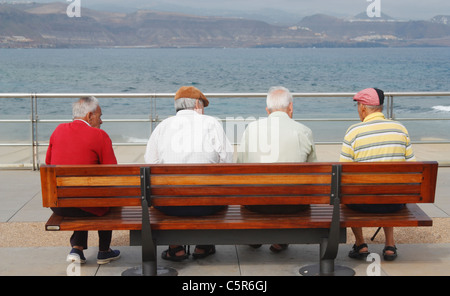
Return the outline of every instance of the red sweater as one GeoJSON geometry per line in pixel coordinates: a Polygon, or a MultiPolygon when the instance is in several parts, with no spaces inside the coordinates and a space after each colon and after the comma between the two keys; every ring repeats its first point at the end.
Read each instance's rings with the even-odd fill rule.
{"type": "MultiPolygon", "coordinates": [[[[46,165],[92,164],[118,164],[112,146],[112,141],[106,132],[100,129],[89,126],[86,122],[79,120],[74,120],[73,122],[61,124],[57,127],[51,136],[48,150],[46,156],[46,165]]],[[[109,208],[82,208],[83,210],[94,214],[98,216],[102,216],[108,212],[109,208]]]]}

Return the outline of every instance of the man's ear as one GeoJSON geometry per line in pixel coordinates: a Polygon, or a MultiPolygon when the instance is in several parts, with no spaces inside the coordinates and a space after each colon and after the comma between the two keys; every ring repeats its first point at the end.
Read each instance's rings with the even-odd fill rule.
{"type": "Polygon", "coordinates": [[[90,124],[91,124],[91,120],[93,116],[93,113],[92,112],[88,112],[85,117],[85,121],[89,123],[90,124]]]}
{"type": "Polygon", "coordinates": [[[293,103],[292,101],[289,105],[288,110],[288,114],[291,119],[293,116],[293,103]]]}
{"type": "Polygon", "coordinates": [[[195,105],[195,111],[200,114],[204,114],[204,106],[199,103],[199,99],[197,99],[195,105]]]}

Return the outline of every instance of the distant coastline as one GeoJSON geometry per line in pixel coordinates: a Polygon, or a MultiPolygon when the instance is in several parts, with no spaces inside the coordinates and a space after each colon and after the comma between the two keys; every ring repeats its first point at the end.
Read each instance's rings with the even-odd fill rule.
{"type": "Polygon", "coordinates": [[[81,17],[68,17],[66,3],[57,2],[46,4],[31,3],[25,4],[0,4],[0,48],[92,48],[99,47],[110,48],[269,48],[273,47],[298,48],[315,47],[319,48],[401,47],[450,47],[450,16],[438,15],[430,20],[416,21],[399,21],[389,17],[369,19],[363,13],[350,19],[340,18],[319,14],[305,17],[290,25],[277,25],[258,20],[227,17],[208,17],[177,13],[142,10],[130,13],[117,13],[93,10],[83,8],[81,17]]]}

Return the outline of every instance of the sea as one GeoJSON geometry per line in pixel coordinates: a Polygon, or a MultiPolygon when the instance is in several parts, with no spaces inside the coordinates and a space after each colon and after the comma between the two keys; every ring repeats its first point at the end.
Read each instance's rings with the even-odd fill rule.
{"type": "MultiPolygon", "coordinates": [[[[168,49],[138,48],[52,49],[0,49],[0,93],[118,93],[126,95],[138,93],[175,93],[180,86],[195,86],[205,93],[266,93],[271,86],[284,86],[294,93],[351,93],[370,87],[376,87],[388,92],[450,92],[450,48],[440,47],[425,48],[191,48],[172,48],[168,49]]],[[[124,119],[149,119],[150,115],[161,120],[174,114],[173,99],[125,98],[102,98],[100,101],[105,122],[102,126],[116,143],[146,143],[151,132],[151,124],[131,122],[114,123],[107,120],[124,119]]],[[[341,142],[347,128],[359,120],[355,105],[350,96],[338,98],[296,98],[294,102],[294,118],[312,129],[316,142],[341,142]]],[[[405,124],[413,141],[450,140],[450,97],[394,97],[394,116],[405,124]]],[[[11,99],[0,98],[0,143],[30,141],[30,123],[8,122],[17,119],[30,119],[31,109],[30,99],[15,98],[11,99]]],[[[265,97],[259,98],[211,98],[206,114],[219,118],[243,119],[247,122],[267,115],[265,109],[265,97]]],[[[43,99],[38,100],[38,120],[71,120],[71,99],[43,99]]],[[[46,142],[57,124],[41,122],[38,131],[38,140],[42,143],[46,142]]],[[[227,127],[228,136],[233,143],[239,142],[242,125],[237,128],[227,127]]]]}

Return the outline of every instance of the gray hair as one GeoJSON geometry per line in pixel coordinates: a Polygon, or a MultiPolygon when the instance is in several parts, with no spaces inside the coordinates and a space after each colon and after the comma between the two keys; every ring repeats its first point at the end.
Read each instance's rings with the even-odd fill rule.
{"type": "Polygon", "coordinates": [[[266,101],[267,107],[271,112],[275,110],[283,110],[288,108],[289,104],[293,102],[293,97],[289,90],[287,88],[280,86],[276,86],[278,87],[271,87],[269,90],[266,101]]]}
{"type": "Polygon", "coordinates": [[[176,112],[180,111],[181,110],[194,110],[196,106],[196,102],[198,101],[201,106],[204,106],[203,101],[199,99],[184,98],[180,98],[176,100],[175,100],[174,104],[176,112]]]}
{"type": "Polygon", "coordinates": [[[76,102],[72,105],[73,119],[78,118],[82,118],[86,116],[89,112],[95,112],[98,106],[99,106],[99,102],[98,99],[92,96],[88,96],[90,97],[83,97],[81,98],[76,102]]]}
{"type": "Polygon", "coordinates": [[[371,105],[365,105],[366,108],[372,112],[383,112],[384,106],[382,105],[375,106],[371,105]]]}

